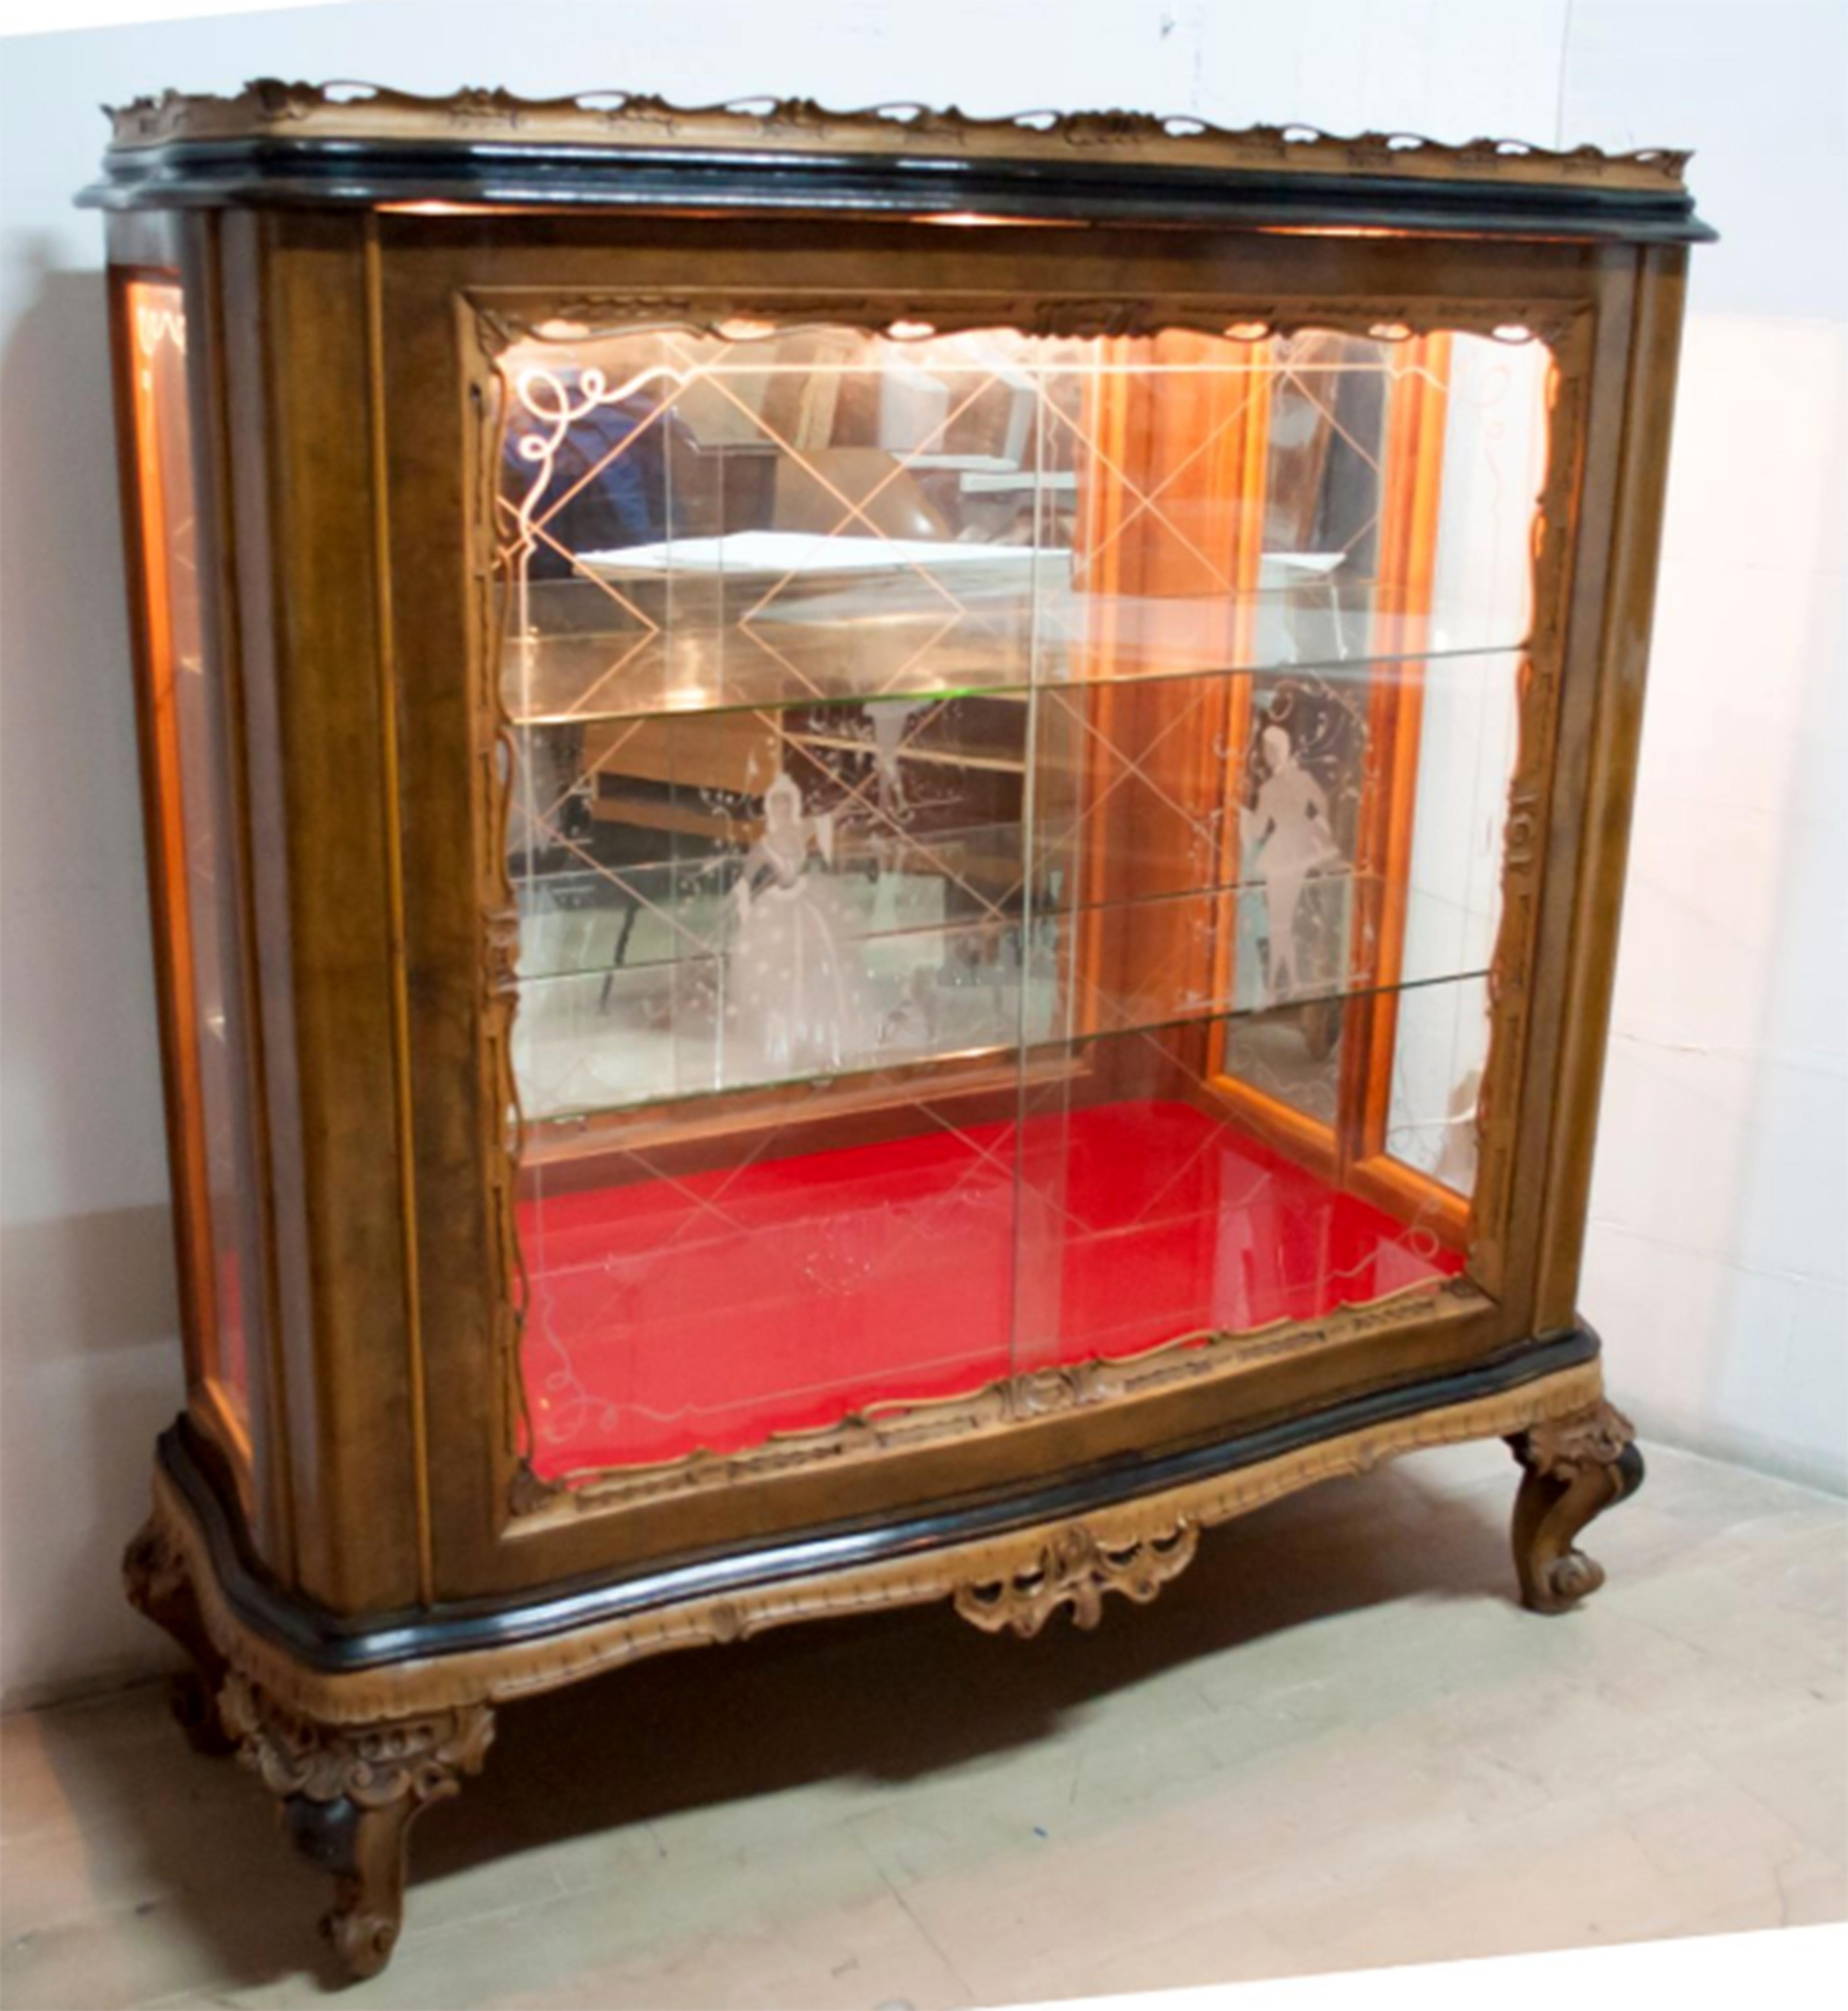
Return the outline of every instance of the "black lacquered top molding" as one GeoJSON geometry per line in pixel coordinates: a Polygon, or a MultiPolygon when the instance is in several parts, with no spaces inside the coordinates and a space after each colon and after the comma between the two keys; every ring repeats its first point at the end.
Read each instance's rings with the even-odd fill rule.
{"type": "Polygon", "coordinates": [[[835,113],[806,100],[752,101],[694,109],[619,91],[538,101],[478,89],[432,99],[371,86],[292,84],[262,80],[231,98],[166,94],[118,109],[103,176],[79,201],[101,207],[450,205],[551,208],[677,208],[1021,219],[1677,242],[1710,240],[1681,179],[1687,155],[1666,150],[1556,151],[1486,138],[1455,147],[1409,134],[1370,133],[1344,139],[1298,126],[1224,130],[1196,119],[1125,112],[1031,112],[990,119],[908,105],[835,113]]]}

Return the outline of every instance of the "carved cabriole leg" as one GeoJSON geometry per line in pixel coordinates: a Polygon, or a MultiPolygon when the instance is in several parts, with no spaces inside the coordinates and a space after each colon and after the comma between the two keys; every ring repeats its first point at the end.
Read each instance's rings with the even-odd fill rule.
{"type": "Polygon", "coordinates": [[[311,1861],[335,1874],[336,1899],[322,1925],[352,1977],[376,1975],[388,1962],[401,1926],[407,1832],[423,1808],[458,1793],[462,1776],[479,1771],[494,1732],[492,1711],[482,1703],[365,1725],[329,1725],[311,1722],[279,1707],[254,1682],[233,1670],[222,1692],[224,1723],[239,1741],[242,1756],[280,1799],[283,1827],[311,1861]]]}
{"type": "Polygon", "coordinates": [[[223,1729],[217,1700],[227,1674],[227,1664],[209,1639],[183,1557],[167,1532],[151,1518],[129,1544],[122,1561],[125,1587],[131,1603],[166,1631],[190,1655],[194,1666],[171,1678],[169,1696],[174,1715],[194,1749],[211,1756],[224,1756],[236,1749],[236,1741],[223,1729]]]}
{"type": "Polygon", "coordinates": [[[1513,1515],[1512,1543],[1523,1603],[1537,1612],[1555,1614],[1567,1611],[1604,1583],[1602,1567],[1574,1547],[1573,1539],[1597,1514],[1636,1491],[1644,1479],[1644,1465],[1629,1422],[1610,1404],[1601,1403],[1556,1421],[1540,1422],[1507,1441],[1524,1469],[1513,1515]]]}

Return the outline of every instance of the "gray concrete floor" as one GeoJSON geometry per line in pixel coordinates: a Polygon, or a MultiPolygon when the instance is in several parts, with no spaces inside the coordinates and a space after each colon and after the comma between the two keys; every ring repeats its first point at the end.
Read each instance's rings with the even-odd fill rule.
{"type": "MultiPolygon", "coordinates": [[[[1579,1613],[1545,1621],[1516,1608],[1503,1537],[1515,1473],[1499,1445],[1434,1453],[1294,1498],[1209,1537],[1196,1564],[1146,1611],[1113,1602],[1094,1635],[1059,1624],[1034,1644],[981,1637],[942,1609],[794,1631],[734,1648],[676,1656],[504,1712],[487,1772],[417,1833],[406,1932],[389,1971],[346,2001],[381,2006],[915,2006],[981,2005],[1848,1918],[1848,1503],[1683,1456],[1653,1452],[1649,1485],[1593,1531],[1612,1582],[1579,1613]]],[[[0,1997],[20,2011],[314,2002],[328,1976],[313,1927],[326,1888],[275,1835],[265,1795],[236,1764],[194,1758],[152,1688],[5,1720],[0,1732],[0,1997]]]]}

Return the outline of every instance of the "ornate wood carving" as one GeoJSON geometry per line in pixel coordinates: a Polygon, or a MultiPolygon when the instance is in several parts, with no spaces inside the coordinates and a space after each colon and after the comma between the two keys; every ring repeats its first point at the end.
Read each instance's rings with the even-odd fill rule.
{"type": "MultiPolygon", "coordinates": [[[[797,1621],[951,1598],[1042,1570],[1044,1552],[1069,1523],[1047,1524],[869,1564],[832,1568],[805,1576],[590,1621],[571,1631],[336,1675],[318,1671],[235,1611],[213,1572],[204,1538],[172,1484],[157,1470],[155,1523],[179,1557],[215,1654],[249,1678],[273,1710],[297,1722],[359,1729],[515,1700],[664,1651],[741,1639],[797,1621]]],[[[1324,1479],[1370,1470],[1381,1461],[1424,1447],[1527,1433],[1539,1424],[1587,1411],[1600,1401],[1601,1375],[1594,1361],[1491,1396],[1390,1420],[1128,1503],[1086,1513],[1082,1524],[1098,1546],[1114,1556],[1167,1539],[1183,1527],[1209,1529],[1324,1479]]]]}
{"type": "Polygon", "coordinates": [[[1543,1421],[1524,1435],[1520,1457],[1526,1466],[1569,1480],[1590,1466],[1616,1465],[1634,1440],[1634,1427],[1616,1408],[1605,1401],[1587,1410],[1560,1418],[1543,1421]]]}
{"type": "Polygon", "coordinates": [[[389,1959],[401,1923],[407,1832],[422,1809],[457,1793],[463,1777],[479,1771],[493,1734],[494,1707],[649,1655],[695,1645],[733,1642],[792,1621],[945,1599],[984,1631],[1032,1636],[1062,1607],[1082,1627],[1095,1626],[1109,1593],[1145,1604],[1192,1561],[1202,1531],[1321,1479],[1358,1472],[1417,1447],[1498,1436],[1509,1437],[1529,1467],[1516,1518],[1523,1597],[1550,1611],[1590,1590],[1601,1576],[1565,1539],[1640,1473],[1624,1420],[1601,1401],[1597,1365],[1590,1361],[1491,1396],[1395,1418],[1144,1498],[997,1536],[678,1603],[453,1654],[424,1653],[353,1673],[324,1673],[235,1611],[215,1572],[205,1539],[173,1482],[157,1468],[153,1516],[128,1552],[130,1596],[187,1642],[210,1675],[222,1731],[279,1801],[283,1828],[307,1856],[335,1876],[336,1895],[324,1926],[353,1975],[373,1975],[389,1959]]]}
{"type": "Polygon", "coordinates": [[[705,107],[677,107],[657,95],[605,90],[533,100],[499,88],[466,87],[445,96],[427,96],[356,81],[315,84],[262,78],[230,97],[167,91],[110,109],[115,147],[125,150],[179,141],[247,139],[285,135],[292,139],[502,141],[510,143],[726,150],[773,145],[787,151],[965,159],[1096,159],[1110,163],[1533,185],[1585,185],[1656,192],[1679,190],[1688,153],[1655,147],[1614,154],[1586,145],[1565,152],[1486,136],[1458,145],[1406,132],[1367,132],[1344,138],[1300,123],[1225,129],[1196,117],[1110,109],[1061,112],[1037,110],[989,118],[903,101],[839,112],[808,98],[745,98],[705,107]]]}
{"type": "Polygon", "coordinates": [[[493,1713],[480,1703],[453,1707],[421,1716],[354,1727],[325,1724],[283,1708],[251,1678],[233,1668],[226,1682],[219,1703],[226,1728],[239,1741],[240,1756],[282,1802],[283,1825],[307,1857],[336,1876],[336,1900],[322,1926],[350,1974],[359,1978],[376,1974],[389,1959],[401,1925],[407,1836],[411,1824],[425,1807],[457,1794],[462,1776],[480,1771],[493,1735],[493,1713]]]}
{"type": "Polygon", "coordinates": [[[1605,1576],[1600,1564],[1574,1547],[1573,1539],[1597,1514],[1636,1491],[1644,1475],[1643,1458],[1633,1443],[1634,1427],[1613,1405],[1604,1401],[1561,1418],[1541,1421],[1508,1441],[1524,1470],[1514,1512],[1512,1542],[1523,1603],[1533,1611],[1550,1614],[1565,1611],[1601,1586],[1605,1576]]]}
{"type": "Polygon", "coordinates": [[[1199,1525],[1184,1516],[1177,1522],[1129,1540],[1103,1541],[1083,1522],[1060,1529],[1045,1539],[1030,1562],[1000,1578],[969,1582],[957,1587],[954,1597],[956,1612],[977,1627],[992,1634],[1009,1630],[1022,1638],[1032,1638],[1061,1607],[1070,1607],[1075,1625],[1088,1631],[1099,1624],[1105,1593],[1119,1593],[1136,1604],[1149,1604],[1164,1586],[1185,1570],[1196,1553],[1200,1533],[1199,1525]]]}
{"type": "Polygon", "coordinates": [[[1506,1223],[1514,1183],[1517,1120],[1526,1052],[1533,953],[1538,926],[1552,803],[1574,522],[1583,475],[1584,423],[1591,368],[1594,330],[1590,316],[1581,313],[1548,336],[1555,361],[1549,390],[1549,453],[1544,481],[1535,506],[1532,625],[1520,672],[1516,763],[1509,782],[1501,881],[1501,919],[1489,970],[1489,1053],[1477,1107],[1477,1173],[1473,1201],[1470,1272],[1491,1294],[1498,1291],[1506,1260],[1506,1223]]]}

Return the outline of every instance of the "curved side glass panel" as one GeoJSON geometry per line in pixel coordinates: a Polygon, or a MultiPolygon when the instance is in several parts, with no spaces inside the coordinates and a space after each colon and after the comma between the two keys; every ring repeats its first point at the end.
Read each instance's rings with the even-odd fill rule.
{"type": "Polygon", "coordinates": [[[203,635],[192,432],[186,376],[186,322],[181,288],[172,281],[137,277],[124,281],[122,301],[131,388],[147,743],[153,782],[150,835],[166,1000],[168,1066],[176,1107],[175,1206],[179,1217],[190,1379],[247,1473],[251,1454],[252,1370],[261,1340],[254,1163],[247,1128],[246,1038],[238,980],[238,919],[229,749],[222,682],[207,659],[203,635]]]}

